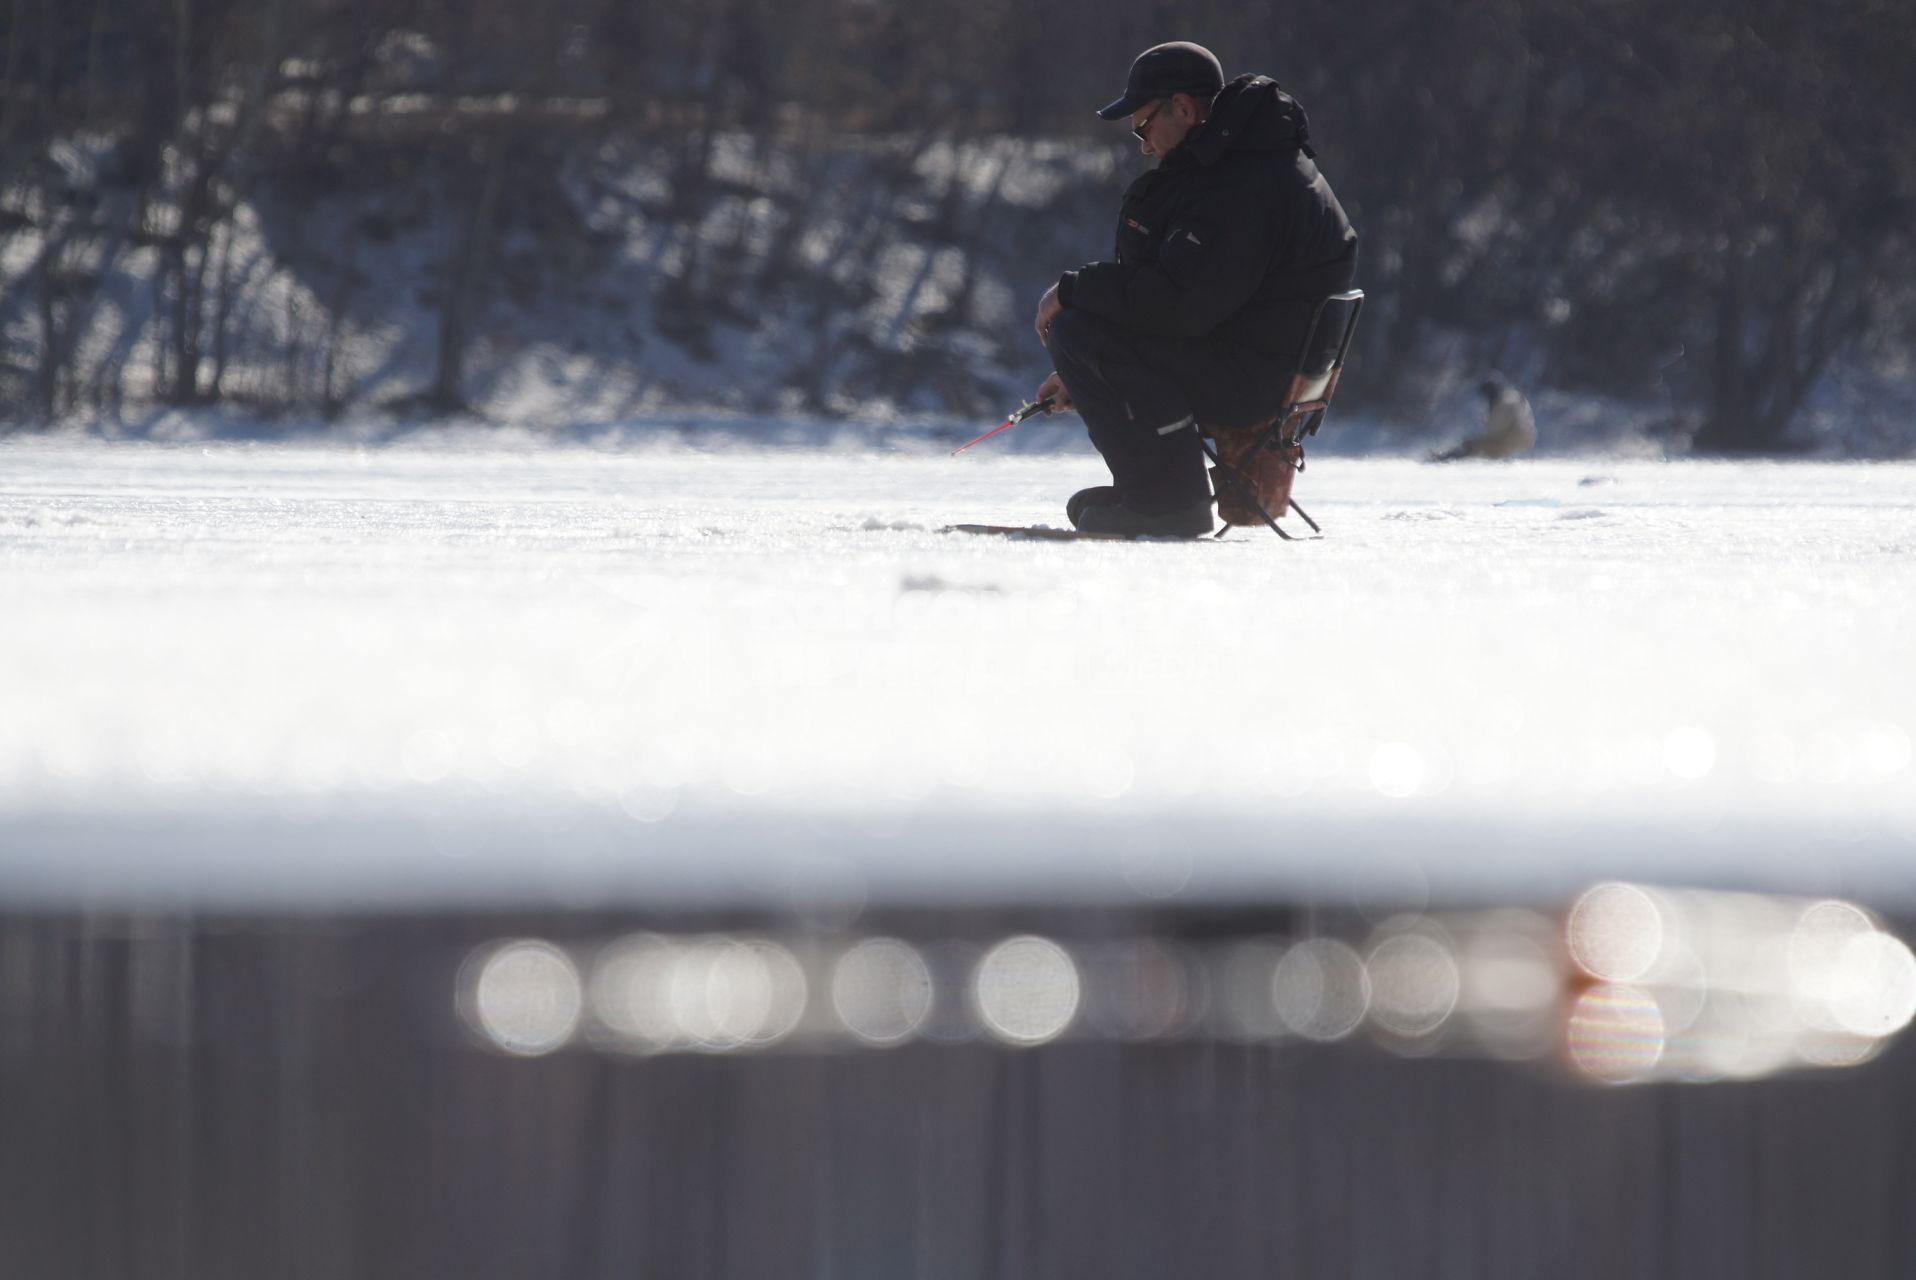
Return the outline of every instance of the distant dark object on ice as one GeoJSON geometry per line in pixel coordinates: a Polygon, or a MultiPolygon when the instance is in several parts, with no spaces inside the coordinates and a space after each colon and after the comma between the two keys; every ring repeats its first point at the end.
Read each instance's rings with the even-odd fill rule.
{"type": "Polygon", "coordinates": [[[1485,424],[1481,433],[1448,450],[1431,454],[1430,461],[1446,461],[1473,457],[1505,459],[1527,452],[1536,442],[1536,430],[1530,405],[1525,397],[1500,374],[1491,373],[1478,388],[1486,401],[1485,424]]]}

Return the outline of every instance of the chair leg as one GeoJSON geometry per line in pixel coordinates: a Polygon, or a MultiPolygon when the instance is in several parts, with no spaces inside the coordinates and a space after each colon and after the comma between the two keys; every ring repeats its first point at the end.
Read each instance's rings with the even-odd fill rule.
{"type": "MultiPolygon", "coordinates": [[[[1301,540],[1281,528],[1258,498],[1254,487],[1237,472],[1236,468],[1224,464],[1209,439],[1200,434],[1200,444],[1214,465],[1214,474],[1224,479],[1243,500],[1277,536],[1286,541],[1301,540]]],[[[1321,528],[1293,499],[1288,505],[1299,514],[1318,536],[1322,536],[1321,528]]],[[[1232,526],[1225,524],[1213,537],[1220,538],[1232,526]]]]}
{"type": "MultiPolygon", "coordinates": [[[[1223,463],[1209,440],[1200,435],[1200,444],[1215,466],[1214,474],[1222,477],[1277,536],[1286,541],[1297,540],[1294,536],[1282,529],[1258,499],[1254,487],[1237,473],[1236,469],[1223,463]]],[[[1226,523],[1215,536],[1220,538],[1231,527],[1226,523]]],[[[1316,530],[1316,524],[1305,516],[1306,521],[1316,530]]]]}

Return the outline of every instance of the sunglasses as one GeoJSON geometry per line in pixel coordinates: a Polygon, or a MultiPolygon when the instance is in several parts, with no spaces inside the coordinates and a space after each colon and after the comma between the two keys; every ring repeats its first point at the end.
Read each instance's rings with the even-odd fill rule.
{"type": "Polygon", "coordinates": [[[1145,140],[1150,126],[1157,115],[1170,103],[1171,99],[1165,98],[1146,116],[1143,121],[1131,126],[1131,130],[1138,139],[1145,140]]]}

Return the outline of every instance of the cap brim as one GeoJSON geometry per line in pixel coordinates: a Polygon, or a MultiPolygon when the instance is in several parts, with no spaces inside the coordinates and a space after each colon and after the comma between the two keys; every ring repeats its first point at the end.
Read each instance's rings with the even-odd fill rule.
{"type": "Polygon", "coordinates": [[[1097,111],[1097,115],[1104,120],[1110,121],[1131,115],[1152,99],[1148,97],[1136,96],[1128,93],[1097,111]]]}

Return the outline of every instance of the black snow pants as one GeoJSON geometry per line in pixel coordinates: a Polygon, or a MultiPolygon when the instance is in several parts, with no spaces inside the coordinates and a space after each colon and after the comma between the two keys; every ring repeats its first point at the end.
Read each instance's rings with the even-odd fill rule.
{"type": "Polygon", "coordinates": [[[1208,501],[1210,489],[1196,423],[1237,426],[1263,421],[1278,409],[1292,371],[1264,354],[1213,341],[1152,336],[1130,332],[1088,312],[1068,307],[1052,319],[1046,343],[1055,368],[1111,472],[1120,501],[1143,514],[1166,514],[1208,501]]]}

